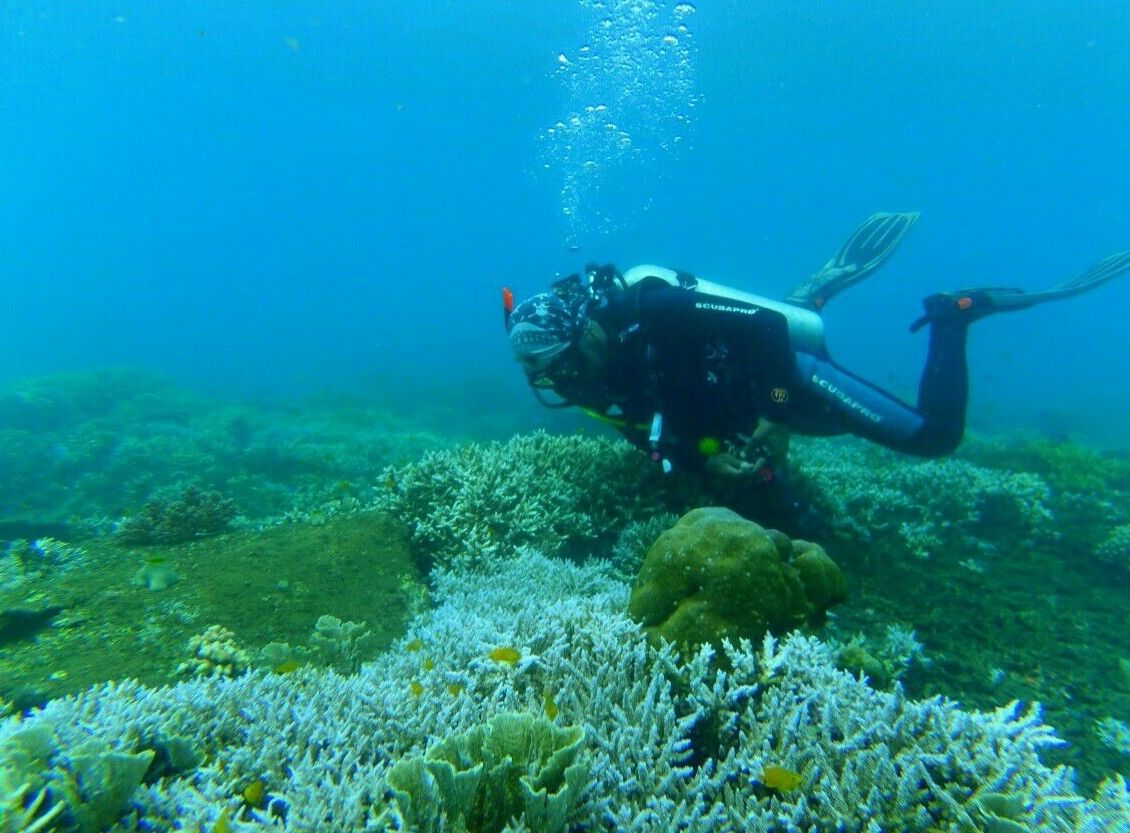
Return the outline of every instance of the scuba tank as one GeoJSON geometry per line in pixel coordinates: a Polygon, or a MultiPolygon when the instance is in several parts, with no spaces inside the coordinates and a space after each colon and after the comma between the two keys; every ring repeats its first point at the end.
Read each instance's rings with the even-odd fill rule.
{"type": "Polygon", "coordinates": [[[784,315],[788,323],[788,330],[793,348],[806,353],[821,354],[825,350],[823,322],[819,314],[811,310],[763,297],[699,278],[691,274],[649,264],[641,264],[624,271],[621,277],[626,288],[648,278],[658,278],[673,287],[678,287],[717,297],[738,301],[773,310],[784,315]]]}

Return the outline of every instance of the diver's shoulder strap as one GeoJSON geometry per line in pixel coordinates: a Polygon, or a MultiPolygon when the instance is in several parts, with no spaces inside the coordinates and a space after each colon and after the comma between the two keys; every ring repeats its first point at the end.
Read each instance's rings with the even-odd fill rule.
{"type": "Polygon", "coordinates": [[[807,352],[818,353],[824,350],[823,321],[817,312],[760,296],[700,278],[690,273],[651,264],[641,264],[624,271],[623,278],[626,286],[631,287],[650,279],[661,281],[670,286],[713,296],[746,303],[776,311],[785,315],[793,348],[807,352]]]}

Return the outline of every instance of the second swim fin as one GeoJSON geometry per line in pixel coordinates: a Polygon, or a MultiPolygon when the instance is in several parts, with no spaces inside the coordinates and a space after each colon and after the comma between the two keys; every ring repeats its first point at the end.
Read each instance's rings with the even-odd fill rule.
{"type": "Polygon", "coordinates": [[[964,289],[929,296],[923,301],[927,312],[911,326],[913,332],[930,322],[947,320],[971,322],[994,313],[1018,310],[1079,294],[1130,272],[1130,251],[1112,254],[1079,275],[1061,282],[1044,291],[1030,292],[1015,288],[995,287],[964,289]]]}
{"type": "Polygon", "coordinates": [[[893,213],[881,212],[872,215],[858,227],[835,255],[816,273],[793,289],[785,299],[789,303],[818,311],[835,295],[865,278],[886,262],[919,216],[918,212],[893,213]]]}

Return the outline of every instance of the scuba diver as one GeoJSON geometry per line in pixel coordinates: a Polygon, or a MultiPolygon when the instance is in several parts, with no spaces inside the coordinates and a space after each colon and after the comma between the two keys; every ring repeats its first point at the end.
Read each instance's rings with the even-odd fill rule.
{"type": "Polygon", "coordinates": [[[786,473],[789,432],[820,436],[852,434],[908,454],[933,458],[953,452],[963,437],[968,391],[966,340],[969,325],[981,318],[1079,294],[1130,271],[1130,251],[1113,254],[1080,275],[1039,293],[1000,287],[963,289],[926,296],[923,315],[911,326],[911,332],[929,326],[929,346],[915,407],[838,365],[825,348],[820,310],[836,295],[870,275],[888,260],[919,214],[878,212],[867,219],[820,270],[792,290],[783,302],[764,298],[662,267],[643,265],[621,272],[611,265],[592,265],[515,306],[512,292],[503,289],[505,321],[512,349],[539,401],[550,407],[575,406],[612,425],[668,472],[679,468],[771,483],[786,473]]]}

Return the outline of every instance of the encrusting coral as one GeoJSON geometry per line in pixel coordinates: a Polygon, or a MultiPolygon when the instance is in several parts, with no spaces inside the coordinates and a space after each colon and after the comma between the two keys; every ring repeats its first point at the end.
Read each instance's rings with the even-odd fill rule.
{"type": "MultiPolygon", "coordinates": [[[[424,756],[431,744],[471,731],[503,713],[554,714],[558,727],[582,726],[590,784],[567,813],[566,827],[595,833],[700,833],[791,830],[845,833],[885,830],[911,831],[1018,830],[1124,833],[1130,814],[1130,792],[1118,775],[1102,783],[1092,801],[1078,794],[1070,768],[1044,765],[1039,753],[1061,743],[1033,710],[1013,704],[991,712],[966,711],[941,697],[909,701],[899,687],[884,693],[835,668],[832,648],[809,636],[723,646],[729,669],[720,670],[710,647],[681,657],[671,644],[654,650],[638,625],[623,613],[629,590],[596,565],[579,566],[526,551],[492,571],[442,571],[435,576],[436,608],[415,620],[403,643],[347,677],[328,670],[300,669],[286,675],[255,671],[233,678],[197,678],[157,690],[124,680],[51,702],[30,717],[0,721],[0,746],[28,728],[50,725],[66,749],[93,738],[117,752],[134,753],[141,737],[179,737],[208,764],[145,781],[129,796],[129,810],[115,830],[216,829],[221,819],[233,830],[279,829],[343,833],[410,829],[390,789],[389,772],[398,762],[424,756]],[[488,654],[498,645],[514,645],[522,658],[512,664],[492,661],[488,654]],[[263,785],[253,807],[243,797],[250,778],[263,785]],[[780,772],[796,773],[793,789],[776,789],[780,772]],[[698,728],[706,723],[716,728],[707,738],[698,728]]],[[[508,831],[537,831],[529,818],[508,822],[508,831]]]]}
{"type": "Polygon", "coordinates": [[[769,531],[725,508],[709,507],[692,510],[656,540],[649,549],[632,592],[628,610],[650,636],[693,647],[708,643],[720,647],[724,640],[759,640],[768,632],[780,634],[806,622],[817,620],[829,607],[846,599],[846,583],[841,571],[818,545],[789,539],[779,532],[769,531]]]}

